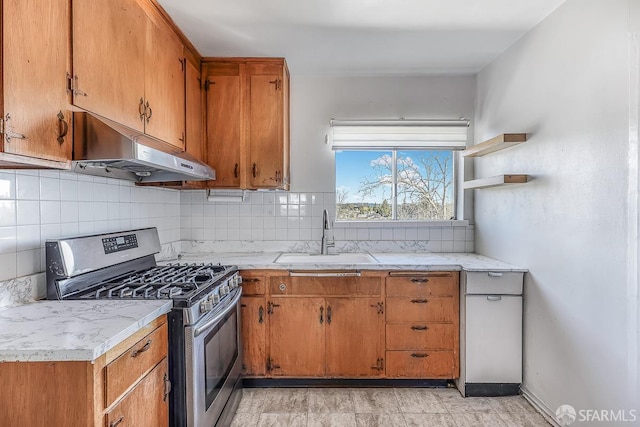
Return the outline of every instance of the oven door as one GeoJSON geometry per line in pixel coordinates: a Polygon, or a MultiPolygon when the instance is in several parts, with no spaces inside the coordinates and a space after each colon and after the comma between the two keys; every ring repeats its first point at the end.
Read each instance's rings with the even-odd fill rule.
{"type": "Polygon", "coordinates": [[[187,424],[188,427],[211,427],[215,425],[240,376],[241,367],[240,322],[240,306],[241,288],[237,288],[231,292],[228,298],[207,316],[194,325],[185,327],[185,341],[187,424]]]}

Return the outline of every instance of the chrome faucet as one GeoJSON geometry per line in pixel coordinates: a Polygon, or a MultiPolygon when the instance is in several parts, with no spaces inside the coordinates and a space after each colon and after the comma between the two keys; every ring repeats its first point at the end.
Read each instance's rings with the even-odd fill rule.
{"type": "Polygon", "coordinates": [[[325,208],[323,211],[323,227],[321,243],[321,249],[320,254],[324,255],[328,254],[328,247],[335,247],[335,241],[328,242],[327,239],[326,233],[330,228],[330,222],[328,216],[328,212],[325,208]]]}

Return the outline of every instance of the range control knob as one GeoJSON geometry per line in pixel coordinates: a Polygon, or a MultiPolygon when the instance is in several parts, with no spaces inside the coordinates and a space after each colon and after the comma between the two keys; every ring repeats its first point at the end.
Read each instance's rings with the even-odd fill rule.
{"type": "Polygon", "coordinates": [[[218,304],[220,301],[220,296],[216,294],[214,294],[212,299],[213,303],[214,304],[218,304]]]}
{"type": "Polygon", "coordinates": [[[206,313],[212,310],[214,304],[211,302],[213,301],[205,300],[200,303],[200,312],[202,313],[206,313]]]}
{"type": "Polygon", "coordinates": [[[220,286],[220,290],[219,291],[221,296],[224,296],[228,294],[229,292],[229,287],[227,284],[223,284],[225,285],[220,286]]]}
{"type": "Polygon", "coordinates": [[[230,278],[228,282],[229,284],[230,289],[234,289],[238,287],[238,277],[239,276],[235,275],[234,276],[230,278]]]}

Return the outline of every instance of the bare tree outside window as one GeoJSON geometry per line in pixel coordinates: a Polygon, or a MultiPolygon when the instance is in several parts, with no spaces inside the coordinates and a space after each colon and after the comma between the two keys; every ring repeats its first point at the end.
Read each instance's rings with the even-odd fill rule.
{"type": "Polygon", "coordinates": [[[336,155],[337,181],[336,201],[338,220],[448,220],[454,216],[454,200],[453,196],[454,180],[452,150],[416,150],[410,151],[392,150],[387,152],[366,155],[362,152],[352,152],[342,160],[336,155]],[[350,174],[339,174],[341,168],[351,170],[350,174]],[[353,175],[359,175],[357,186],[354,182],[353,175]],[[395,201],[393,195],[394,184],[396,189],[395,201]],[[360,153],[360,161],[353,161],[359,157],[356,153],[360,153]]]}

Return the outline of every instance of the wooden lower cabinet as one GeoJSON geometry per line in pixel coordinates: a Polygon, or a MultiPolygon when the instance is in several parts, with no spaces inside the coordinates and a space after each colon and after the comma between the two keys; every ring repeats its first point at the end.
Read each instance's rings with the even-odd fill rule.
{"type": "Polygon", "coordinates": [[[383,361],[384,355],[383,320],[381,303],[380,298],[326,298],[326,305],[327,316],[326,323],[326,376],[354,378],[363,377],[381,377],[384,371],[383,361]]]}
{"type": "Polygon", "coordinates": [[[162,316],[140,330],[94,361],[0,362],[0,375],[3,385],[0,389],[0,426],[5,427],[45,427],[54,426],[77,427],[168,427],[168,394],[171,386],[168,379],[167,338],[166,316],[162,316]]]}
{"type": "Polygon", "coordinates": [[[114,407],[106,413],[106,419],[105,421],[107,426],[156,427],[163,427],[168,426],[168,398],[167,394],[168,368],[167,358],[166,357],[148,374],[114,407]]]}
{"type": "Polygon", "coordinates": [[[455,379],[459,377],[459,272],[392,272],[386,280],[386,377],[393,378],[455,379]]]}
{"type": "Polygon", "coordinates": [[[390,272],[368,271],[342,276],[337,272],[286,272],[275,270],[243,271],[242,329],[245,376],[271,378],[344,378],[453,379],[459,377],[459,272],[390,272]]]}
{"type": "Polygon", "coordinates": [[[269,323],[269,338],[270,350],[267,368],[272,376],[302,377],[321,377],[325,375],[325,329],[326,315],[324,298],[302,297],[296,298],[274,297],[268,302],[269,323]]]}
{"type": "Polygon", "coordinates": [[[249,377],[258,376],[264,376],[266,372],[266,298],[262,296],[246,296],[241,299],[241,314],[242,336],[243,343],[242,348],[242,357],[243,361],[242,366],[244,375],[249,377]]]}

